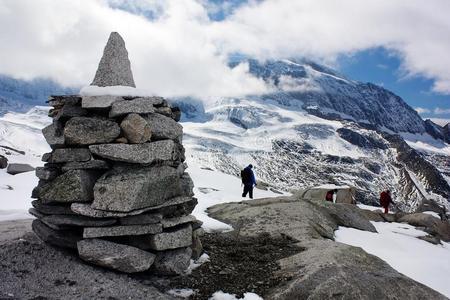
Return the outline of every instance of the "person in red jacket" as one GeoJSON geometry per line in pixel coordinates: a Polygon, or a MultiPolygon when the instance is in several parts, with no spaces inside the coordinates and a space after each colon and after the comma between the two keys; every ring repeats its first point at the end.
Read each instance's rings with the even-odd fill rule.
{"type": "Polygon", "coordinates": [[[391,203],[394,204],[393,200],[392,202],[391,194],[389,190],[387,190],[382,192],[381,191],[380,198],[380,204],[384,209],[384,213],[387,214],[389,210],[389,206],[391,203]]]}

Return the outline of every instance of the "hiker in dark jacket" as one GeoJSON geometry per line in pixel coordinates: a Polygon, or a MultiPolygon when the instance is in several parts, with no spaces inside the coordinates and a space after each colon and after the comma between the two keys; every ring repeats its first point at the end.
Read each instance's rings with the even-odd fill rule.
{"type": "Polygon", "coordinates": [[[393,200],[392,202],[391,194],[389,190],[387,190],[382,192],[381,191],[380,198],[380,204],[384,209],[384,213],[387,214],[389,210],[389,206],[390,204],[394,204],[393,200]]]}
{"type": "Polygon", "coordinates": [[[253,168],[252,164],[249,164],[248,166],[241,171],[241,175],[242,183],[244,186],[242,197],[246,197],[248,192],[250,198],[253,199],[253,187],[256,186],[256,181],[255,176],[252,169],[253,168]]]}

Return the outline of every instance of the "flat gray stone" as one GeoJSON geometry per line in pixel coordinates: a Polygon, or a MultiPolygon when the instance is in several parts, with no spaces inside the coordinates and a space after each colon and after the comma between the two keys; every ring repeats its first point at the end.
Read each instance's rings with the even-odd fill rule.
{"type": "Polygon", "coordinates": [[[162,219],[161,222],[163,228],[168,228],[177,226],[183,224],[195,222],[197,219],[192,215],[186,215],[188,216],[184,216],[172,218],[162,219]]]}
{"type": "Polygon", "coordinates": [[[162,219],[162,215],[158,213],[154,213],[156,214],[143,214],[132,216],[127,216],[119,219],[119,223],[122,225],[137,225],[150,224],[159,223],[162,219]]]}
{"type": "Polygon", "coordinates": [[[34,208],[29,208],[28,211],[28,213],[35,217],[39,219],[43,218],[45,215],[34,208]]]}
{"type": "Polygon", "coordinates": [[[170,208],[179,206],[187,203],[191,203],[195,198],[187,197],[174,197],[174,198],[167,200],[163,203],[159,205],[153,207],[149,207],[142,209],[135,210],[128,212],[111,212],[92,208],[90,204],[80,203],[72,203],[70,208],[73,212],[77,214],[96,218],[117,217],[124,217],[136,215],[139,215],[145,212],[159,210],[163,210],[168,207],[170,208]]]}
{"type": "Polygon", "coordinates": [[[94,200],[92,204],[92,208],[109,211],[122,212],[128,212],[142,208],[160,205],[165,201],[176,196],[182,196],[183,191],[181,186],[180,179],[176,173],[176,169],[168,166],[156,166],[154,167],[136,168],[126,167],[122,168],[118,167],[106,173],[98,179],[94,187],[94,200]]]}
{"type": "Polygon", "coordinates": [[[192,253],[192,259],[196,260],[202,255],[203,251],[203,246],[200,237],[203,233],[203,229],[198,229],[193,231],[192,240],[192,247],[191,245],[192,253]]]}
{"type": "Polygon", "coordinates": [[[122,130],[124,136],[129,143],[135,144],[144,143],[150,140],[151,136],[151,132],[150,127],[146,121],[139,114],[131,113],[121,122],[120,127],[122,130]]]}
{"type": "Polygon", "coordinates": [[[70,208],[70,204],[66,205],[62,204],[44,204],[39,200],[33,200],[31,203],[34,208],[41,213],[49,215],[54,215],[52,214],[61,215],[71,215],[75,214],[70,208]]]}
{"type": "Polygon", "coordinates": [[[60,172],[59,171],[58,169],[52,168],[41,167],[37,167],[35,170],[36,174],[36,177],[43,180],[52,180],[58,176],[60,172]]]}
{"type": "Polygon", "coordinates": [[[94,118],[80,117],[76,117],[69,120],[66,124],[64,129],[64,133],[65,139],[67,144],[86,145],[102,143],[108,143],[114,141],[120,134],[120,127],[115,121],[105,120],[94,118]]]}
{"type": "Polygon", "coordinates": [[[140,144],[102,144],[89,146],[90,151],[99,156],[110,160],[142,164],[150,164],[158,162],[173,161],[180,159],[180,154],[178,145],[171,140],[166,140],[162,141],[140,144]]]}
{"type": "Polygon", "coordinates": [[[190,260],[192,256],[192,251],[190,247],[175,250],[171,250],[158,253],[153,266],[156,273],[163,275],[180,275],[184,273],[190,264],[190,260]]]}
{"type": "Polygon", "coordinates": [[[87,161],[91,159],[91,154],[89,150],[90,149],[82,148],[62,148],[60,149],[56,149],[52,152],[50,161],[53,163],[75,162],[80,162],[87,161]]]}
{"type": "Polygon", "coordinates": [[[81,234],[76,231],[67,230],[61,231],[55,230],[49,227],[39,220],[37,219],[32,221],[32,229],[39,238],[45,242],[49,243],[56,246],[60,247],[76,249],[76,244],[81,238],[81,234]]]}
{"type": "Polygon", "coordinates": [[[173,231],[169,231],[156,234],[150,238],[150,249],[158,251],[187,247],[192,245],[192,228],[190,224],[177,229],[173,231]]]}
{"type": "Polygon", "coordinates": [[[41,218],[41,221],[45,223],[50,223],[56,226],[67,226],[88,227],[110,226],[118,222],[114,219],[104,219],[92,218],[83,216],[75,215],[49,215],[41,218]]]}
{"type": "Polygon", "coordinates": [[[135,98],[137,99],[120,101],[113,103],[113,104],[109,113],[109,117],[112,118],[132,113],[141,114],[146,114],[155,112],[154,103],[157,101],[152,101],[151,98],[135,98]]]}
{"type": "Polygon", "coordinates": [[[153,263],[156,257],[154,254],[141,250],[137,248],[98,239],[84,239],[77,243],[78,252],[81,259],[93,264],[108,268],[127,273],[143,272],[149,269],[153,263]]]}
{"type": "Polygon", "coordinates": [[[113,96],[106,95],[102,96],[83,96],[82,99],[82,108],[99,110],[110,109],[113,104],[113,103],[124,100],[123,98],[118,96],[113,96]]]}
{"type": "Polygon", "coordinates": [[[194,196],[193,190],[194,186],[194,184],[189,174],[184,172],[180,179],[181,185],[182,187],[183,195],[190,196],[194,196]]]}
{"type": "Polygon", "coordinates": [[[59,176],[51,182],[43,186],[39,193],[40,199],[44,204],[53,203],[89,202],[93,200],[93,189],[95,182],[99,175],[98,172],[83,170],[71,170],[59,176]]]}
{"type": "Polygon", "coordinates": [[[35,168],[28,164],[18,163],[10,163],[7,166],[7,170],[5,171],[9,174],[14,175],[27,172],[34,171],[35,169],[35,168]]]}
{"type": "Polygon", "coordinates": [[[101,59],[94,79],[91,85],[102,86],[100,87],[111,86],[128,86],[135,87],[133,76],[131,70],[130,62],[128,58],[128,54],[123,38],[116,32],[111,32],[107,43],[104,49],[103,55],[101,59]]]}
{"type": "Polygon", "coordinates": [[[49,145],[53,148],[61,147],[64,146],[65,142],[64,136],[61,131],[60,133],[57,129],[56,127],[53,123],[42,129],[42,131],[43,135],[49,145]]]}
{"type": "Polygon", "coordinates": [[[78,169],[99,170],[104,170],[109,169],[109,164],[105,161],[97,159],[93,159],[88,161],[82,162],[70,162],[66,163],[62,168],[62,171],[76,170],[78,169]]]}
{"type": "Polygon", "coordinates": [[[88,110],[80,106],[64,105],[58,112],[55,118],[53,119],[60,121],[64,121],[73,117],[78,117],[85,116],[88,114],[88,110]]]}
{"type": "Polygon", "coordinates": [[[162,228],[161,224],[148,224],[144,225],[136,225],[122,226],[100,227],[88,227],[84,228],[83,233],[83,238],[107,237],[122,236],[127,236],[151,234],[155,234],[161,232],[162,228]]]}
{"type": "Polygon", "coordinates": [[[170,139],[175,140],[181,141],[182,137],[182,126],[178,123],[172,119],[163,115],[157,113],[153,113],[145,116],[145,118],[149,125],[152,133],[152,138],[156,140],[170,139]]]}

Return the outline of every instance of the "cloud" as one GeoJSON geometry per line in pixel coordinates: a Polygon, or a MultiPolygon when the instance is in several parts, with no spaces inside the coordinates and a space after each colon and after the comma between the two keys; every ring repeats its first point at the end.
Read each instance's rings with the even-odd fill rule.
{"type": "Polygon", "coordinates": [[[415,107],[417,108],[413,108],[417,111],[417,113],[421,114],[430,113],[431,111],[429,109],[420,107],[415,107]]]}
{"type": "Polygon", "coordinates": [[[439,115],[450,114],[450,109],[445,109],[437,107],[433,110],[433,112],[434,114],[439,115]]]}
{"type": "Polygon", "coordinates": [[[108,0],[73,1],[69,0],[8,0],[0,2],[0,39],[0,72],[20,78],[49,77],[67,85],[88,85],[93,77],[109,32],[118,30],[126,41],[137,86],[165,96],[180,95],[225,96],[264,92],[269,88],[261,81],[249,75],[246,64],[231,70],[227,65],[227,56],[236,52],[262,59],[294,57],[306,57],[331,63],[339,56],[376,47],[383,47],[397,54],[402,60],[402,69],[409,75],[421,75],[434,80],[433,90],[450,95],[450,60],[446,59],[450,50],[450,0],[433,0],[425,3],[421,0],[305,0],[299,1],[283,0],[250,1],[229,9],[223,6],[225,18],[219,21],[209,19],[213,7],[205,0],[108,0]]]}

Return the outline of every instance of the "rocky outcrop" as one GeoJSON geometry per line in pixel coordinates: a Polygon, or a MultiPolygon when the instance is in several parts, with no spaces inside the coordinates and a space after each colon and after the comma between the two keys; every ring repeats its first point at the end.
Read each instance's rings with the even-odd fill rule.
{"type": "Polygon", "coordinates": [[[18,163],[11,163],[7,165],[7,170],[5,171],[9,174],[14,175],[27,172],[34,171],[35,169],[35,168],[28,164],[18,163]]]}
{"type": "Polygon", "coordinates": [[[299,253],[279,260],[278,277],[288,278],[285,283],[269,290],[263,299],[327,299],[336,297],[344,299],[447,299],[443,295],[401,274],[393,269],[384,261],[367,253],[360,248],[334,242],[334,231],[339,226],[345,226],[373,231],[370,222],[356,206],[341,204],[333,204],[322,202],[315,202],[298,199],[294,197],[281,197],[254,201],[248,201],[216,205],[208,209],[208,213],[213,217],[232,225],[240,236],[251,237],[256,237],[262,234],[268,234],[272,236],[287,236],[297,241],[297,245],[304,250],[299,253]]]}

